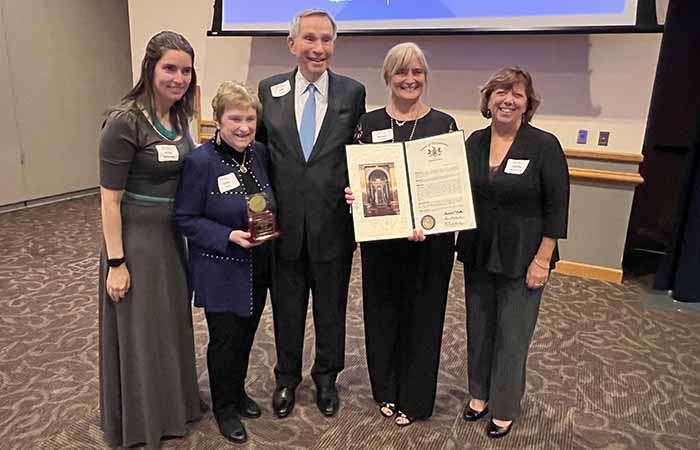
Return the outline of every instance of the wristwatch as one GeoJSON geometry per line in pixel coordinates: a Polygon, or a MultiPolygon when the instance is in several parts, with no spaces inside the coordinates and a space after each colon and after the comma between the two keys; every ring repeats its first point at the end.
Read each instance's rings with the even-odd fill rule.
{"type": "Polygon", "coordinates": [[[108,267],[117,267],[125,263],[126,259],[125,257],[120,257],[122,258],[116,258],[108,259],[107,261],[108,267]]]}

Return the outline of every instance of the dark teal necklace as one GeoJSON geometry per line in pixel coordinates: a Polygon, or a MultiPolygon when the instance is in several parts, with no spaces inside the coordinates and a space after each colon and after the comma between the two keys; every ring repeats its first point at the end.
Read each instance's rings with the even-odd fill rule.
{"type": "Polygon", "coordinates": [[[153,123],[154,126],[159,133],[167,139],[172,141],[176,139],[178,135],[176,130],[168,130],[159,120],[157,115],[154,110],[154,112],[152,115],[153,123]]]}

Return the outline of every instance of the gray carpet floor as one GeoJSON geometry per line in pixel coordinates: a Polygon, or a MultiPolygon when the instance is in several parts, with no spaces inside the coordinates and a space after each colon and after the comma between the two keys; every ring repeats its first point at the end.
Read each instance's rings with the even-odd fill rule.
{"type": "MultiPolygon", "coordinates": [[[[219,436],[211,413],[192,425],[186,438],[163,441],[165,449],[435,449],[608,449],[700,449],[700,316],[654,306],[644,301],[644,286],[633,280],[620,285],[554,274],[545,293],[528,363],[528,378],[523,414],[508,437],[495,442],[485,438],[484,422],[466,423],[458,417],[466,400],[465,315],[462,268],[458,263],[453,274],[444,333],[436,406],[432,419],[401,429],[380,415],[371,397],[365,360],[361,300],[360,254],[355,255],[347,317],[346,368],[338,380],[342,406],[337,418],[323,418],[315,407],[313,386],[308,375],[313,355],[313,329],[310,317],[307,326],[304,380],[297,392],[297,406],[292,416],[282,421],[272,415],[270,397],[274,387],[272,368],[275,362],[271,310],[268,302],[253,348],[247,389],[263,408],[263,417],[245,422],[251,438],[244,446],[234,446],[219,436]]],[[[0,215],[0,449],[107,449],[98,426],[98,397],[97,270],[100,241],[98,198],[88,197],[0,215]]],[[[202,312],[195,310],[195,335],[201,396],[209,402],[205,354],[207,333],[202,312]]]]}

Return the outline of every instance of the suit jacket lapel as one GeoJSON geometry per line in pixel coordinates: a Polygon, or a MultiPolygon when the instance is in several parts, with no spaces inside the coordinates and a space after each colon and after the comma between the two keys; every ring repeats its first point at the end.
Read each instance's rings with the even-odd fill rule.
{"type": "Polygon", "coordinates": [[[528,124],[522,124],[518,130],[509,150],[506,156],[509,159],[529,159],[529,137],[531,129],[528,124]]]}
{"type": "Polygon", "coordinates": [[[309,158],[310,161],[315,158],[318,153],[322,150],[332,130],[338,116],[339,107],[342,97],[342,86],[339,85],[337,77],[328,69],[328,106],[320,130],[309,158]]]}
{"type": "Polygon", "coordinates": [[[489,126],[482,137],[480,144],[479,153],[479,164],[477,168],[480,176],[484,176],[488,177],[490,169],[489,162],[490,153],[491,131],[491,127],[489,126]]]}
{"type": "Polygon", "coordinates": [[[476,169],[482,185],[482,195],[491,201],[495,201],[495,194],[493,188],[492,182],[489,177],[490,167],[490,151],[491,135],[492,131],[490,125],[485,131],[478,145],[478,155],[479,157],[477,167],[476,169]]]}
{"type": "Polygon", "coordinates": [[[291,91],[287,94],[279,98],[282,122],[281,126],[286,142],[290,143],[290,148],[301,161],[304,161],[303,152],[298,129],[298,125],[296,120],[295,103],[295,77],[298,69],[296,69],[288,74],[291,87],[291,91]]]}
{"type": "MultiPolygon", "coordinates": [[[[501,176],[504,171],[509,159],[528,159],[529,145],[528,146],[529,139],[528,137],[531,130],[528,124],[522,124],[518,130],[514,139],[504,157],[502,162],[495,175],[496,177],[501,176]]],[[[484,135],[483,146],[483,160],[479,169],[482,174],[488,174],[490,170],[489,160],[491,139],[492,131],[490,125],[484,135]]]]}

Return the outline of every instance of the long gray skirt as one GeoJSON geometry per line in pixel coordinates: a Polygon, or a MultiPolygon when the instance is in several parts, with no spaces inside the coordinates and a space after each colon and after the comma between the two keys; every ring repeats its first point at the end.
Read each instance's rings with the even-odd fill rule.
{"type": "Polygon", "coordinates": [[[131,288],[120,303],[114,303],[106,293],[105,284],[107,270],[104,249],[101,257],[99,291],[100,383],[101,426],[110,445],[131,446],[142,443],[157,448],[164,436],[185,436],[185,423],[201,418],[204,409],[199,396],[195,360],[192,317],[184,261],[184,243],[172,221],[172,204],[146,202],[130,199],[125,196],[122,205],[123,244],[131,279],[131,288]]]}

